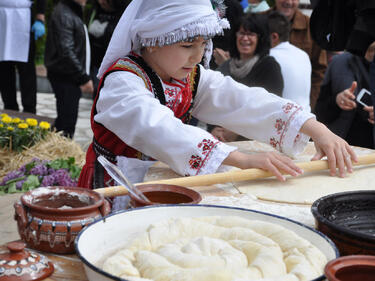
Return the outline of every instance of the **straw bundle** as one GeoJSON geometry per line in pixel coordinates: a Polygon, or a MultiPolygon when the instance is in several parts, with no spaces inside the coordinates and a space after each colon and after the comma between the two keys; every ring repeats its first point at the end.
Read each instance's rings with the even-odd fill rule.
{"type": "Polygon", "coordinates": [[[53,132],[49,132],[45,138],[33,146],[19,153],[0,148],[0,180],[9,172],[17,169],[29,162],[34,158],[45,160],[53,160],[59,158],[65,158],[74,157],[76,164],[82,167],[85,161],[85,154],[79,144],[74,141],[63,136],[59,133],[53,132]]]}

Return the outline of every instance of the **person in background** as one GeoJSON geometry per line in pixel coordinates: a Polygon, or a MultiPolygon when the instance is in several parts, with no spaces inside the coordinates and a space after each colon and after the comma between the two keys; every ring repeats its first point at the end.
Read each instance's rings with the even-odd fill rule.
{"type": "Polygon", "coordinates": [[[231,48],[232,30],[237,30],[239,20],[244,14],[243,9],[237,0],[223,0],[226,7],[225,16],[229,22],[231,28],[223,31],[225,32],[216,36],[212,39],[213,45],[213,58],[210,62],[210,68],[215,69],[225,61],[230,58],[229,49],[231,48]]]}
{"type": "Polygon", "coordinates": [[[240,20],[237,29],[234,29],[232,35],[230,53],[231,58],[223,63],[216,69],[223,74],[231,76],[235,80],[249,87],[263,87],[268,91],[280,96],[282,95],[283,83],[280,66],[273,57],[269,56],[269,52],[271,47],[270,40],[270,36],[267,24],[267,16],[260,14],[252,14],[250,13],[243,16],[240,20]]]}
{"type": "Polygon", "coordinates": [[[310,110],[310,99],[311,77],[311,65],[309,57],[306,52],[289,43],[290,28],[290,24],[288,20],[284,15],[277,11],[273,11],[268,16],[268,25],[270,33],[271,45],[270,56],[274,57],[281,67],[281,71],[284,83],[284,88],[282,93],[282,97],[293,101],[303,106],[305,109],[310,110]]]}
{"type": "Polygon", "coordinates": [[[332,131],[346,140],[351,145],[375,149],[372,134],[372,129],[374,122],[373,106],[365,106],[358,104],[355,99],[361,89],[369,90],[370,86],[369,70],[370,64],[373,61],[375,52],[375,42],[373,42],[368,49],[364,57],[357,56],[348,52],[335,56],[328,67],[321,89],[321,93],[316,106],[316,115],[319,121],[323,122],[332,131]]]}
{"type": "MultiPolygon", "coordinates": [[[[317,41],[322,46],[329,46],[329,49],[339,51],[345,49],[350,52],[361,57],[365,56],[369,46],[375,41],[375,1],[371,1],[355,0],[351,1],[347,0],[326,1],[318,0],[310,0],[313,8],[312,17],[311,30],[317,41]],[[335,34],[334,38],[332,41],[330,34],[335,34]]],[[[375,57],[369,67],[370,84],[369,89],[372,94],[372,103],[375,104],[375,57]]],[[[373,140],[375,144],[375,126],[373,126],[373,140]]]]}
{"type": "Polygon", "coordinates": [[[265,11],[269,9],[270,8],[266,0],[248,0],[248,5],[244,10],[245,13],[256,13],[265,11]]]}
{"type": "Polygon", "coordinates": [[[93,83],[88,74],[90,67],[90,49],[88,35],[86,28],[82,20],[83,7],[86,3],[86,0],[61,0],[55,7],[52,13],[49,21],[45,55],[45,64],[47,68],[47,75],[55,94],[56,100],[57,116],[54,125],[57,131],[62,131],[65,136],[73,138],[78,115],[79,101],[83,92],[89,93],[93,93],[93,83]]]}
{"type": "Polygon", "coordinates": [[[311,108],[313,112],[319,94],[320,88],[327,66],[327,58],[326,51],[320,48],[313,40],[310,33],[309,16],[303,14],[301,10],[298,10],[299,0],[275,0],[275,7],[268,11],[276,10],[285,15],[291,23],[291,29],[289,42],[299,48],[305,51],[309,56],[311,62],[312,68],[311,82],[310,103],[311,108]]]}
{"type": "Polygon", "coordinates": [[[89,18],[88,29],[91,51],[91,64],[90,75],[94,85],[94,92],[96,93],[99,81],[96,76],[113,32],[123,12],[131,0],[96,0],[93,5],[92,9],[89,13],[89,18]]]}
{"type": "Polygon", "coordinates": [[[37,94],[35,61],[35,41],[44,35],[45,31],[44,22],[45,18],[44,14],[45,10],[45,0],[35,0],[34,2],[29,0],[0,0],[0,90],[5,109],[19,111],[19,106],[17,102],[16,77],[16,69],[18,72],[22,106],[24,112],[36,113],[37,94]]]}
{"type": "MultiPolygon", "coordinates": [[[[267,24],[267,15],[261,14],[253,14],[249,13],[240,19],[238,29],[233,30],[233,34],[231,52],[231,59],[227,60],[216,69],[223,74],[230,76],[238,82],[250,87],[260,87],[264,88],[268,91],[282,97],[283,85],[283,79],[280,66],[273,57],[268,54],[271,47],[270,40],[270,36],[267,24]]],[[[219,126],[207,125],[208,131],[220,140],[225,142],[243,139],[235,133],[228,132],[227,128],[223,128],[219,126]]]]}

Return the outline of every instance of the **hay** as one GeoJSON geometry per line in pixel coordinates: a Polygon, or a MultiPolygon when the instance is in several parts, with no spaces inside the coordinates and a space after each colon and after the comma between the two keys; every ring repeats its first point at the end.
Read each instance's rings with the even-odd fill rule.
{"type": "Polygon", "coordinates": [[[45,138],[33,146],[19,153],[0,148],[0,180],[8,173],[19,168],[23,165],[29,162],[34,158],[38,158],[44,160],[53,160],[58,158],[62,158],[66,159],[70,157],[75,157],[75,163],[81,167],[85,164],[85,153],[79,144],[74,141],[63,136],[59,133],[54,132],[50,132],[45,138]]]}

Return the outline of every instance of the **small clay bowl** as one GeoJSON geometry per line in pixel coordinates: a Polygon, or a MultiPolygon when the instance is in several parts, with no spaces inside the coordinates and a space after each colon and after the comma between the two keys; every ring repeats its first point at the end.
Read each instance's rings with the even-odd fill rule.
{"type": "Polygon", "coordinates": [[[151,202],[151,204],[143,200],[137,198],[130,194],[130,204],[134,207],[138,207],[151,205],[170,204],[195,204],[199,203],[202,199],[201,195],[196,191],[182,186],[163,184],[147,184],[136,186],[151,202]]]}
{"type": "Polygon", "coordinates": [[[375,191],[355,191],[353,192],[347,192],[337,193],[320,198],[313,203],[311,210],[316,222],[316,228],[331,238],[338,248],[341,255],[375,255],[375,191]]]}
{"type": "Polygon", "coordinates": [[[375,280],[375,256],[365,255],[351,255],[332,260],[325,266],[325,275],[329,281],[371,281],[375,280]]]}

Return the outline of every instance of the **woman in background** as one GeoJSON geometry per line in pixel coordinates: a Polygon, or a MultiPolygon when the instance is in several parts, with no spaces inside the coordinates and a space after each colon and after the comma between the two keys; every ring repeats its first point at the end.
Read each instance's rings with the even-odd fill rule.
{"type": "MultiPolygon", "coordinates": [[[[216,69],[223,74],[231,76],[233,79],[250,87],[261,87],[281,97],[283,89],[283,79],[280,66],[272,56],[269,56],[269,51],[271,47],[267,21],[267,16],[262,14],[254,14],[250,13],[241,18],[238,28],[233,30],[231,43],[232,45],[230,52],[231,58],[223,63],[216,69]]],[[[216,126],[208,125],[208,130],[221,141],[234,141],[239,140],[242,138],[224,128],[216,126]]]]}
{"type": "Polygon", "coordinates": [[[332,62],[330,63],[324,78],[319,97],[315,108],[317,119],[326,125],[332,131],[346,140],[349,144],[362,147],[370,148],[374,148],[372,129],[374,122],[373,106],[364,106],[355,102],[356,97],[362,89],[370,90],[370,81],[369,74],[370,62],[373,60],[375,52],[375,41],[369,47],[364,57],[358,56],[347,52],[334,56],[332,62]]]}

